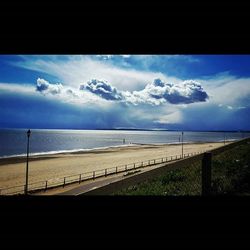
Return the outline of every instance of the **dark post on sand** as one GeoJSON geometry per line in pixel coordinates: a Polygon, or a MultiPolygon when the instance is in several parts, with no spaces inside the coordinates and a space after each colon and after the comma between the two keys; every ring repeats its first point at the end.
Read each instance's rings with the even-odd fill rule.
{"type": "Polygon", "coordinates": [[[29,140],[31,132],[30,129],[27,131],[27,139],[28,137],[27,146],[27,155],[26,170],[26,180],[25,191],[25,195],[27,195],[28,191],[28,167],[29,153],[29,140]]]}

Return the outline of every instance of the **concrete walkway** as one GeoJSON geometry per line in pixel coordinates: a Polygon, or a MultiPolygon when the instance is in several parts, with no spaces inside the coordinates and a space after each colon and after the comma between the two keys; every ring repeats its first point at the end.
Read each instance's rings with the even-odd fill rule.
{"type": "Polygon", "coordinates": [[[60,193],[57,195],[79,195],[91,190],[92,190],[101,186],[109,184],[109,183],[114,181],[123,179],[125,177],[121,176],[114,176],[114,177],[102,180],[98,180],[94,181],[91,183],[86,184],[67,191],[65,192],[60,193]]]}

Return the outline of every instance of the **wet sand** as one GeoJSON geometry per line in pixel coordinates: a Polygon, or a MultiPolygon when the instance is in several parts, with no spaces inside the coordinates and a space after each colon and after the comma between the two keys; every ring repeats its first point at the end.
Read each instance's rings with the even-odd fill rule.
{"type": "MultiPolygon", "coordinates": [[[[86,152],[63,153],[51,155],[34,156],[30,157],[29,166],[29,183],[30,183],[72,175],[104,169],[147,160],[158,158],[173,156],[181,154],[181,144],[175,144],[169,145],[131,145],[128,147],[117,147],[86,152]]],[[[4,188],[14,186],[23,185],[25,184],[26,162],[26,157],[15,157],[17,158],[0,159],[0,188],[4,188]]],[[[184,154],[196,152],[203,150],[213,149],[225,145],[222,141],[221,143],[198,143],[184,144],[184,154]]]]}

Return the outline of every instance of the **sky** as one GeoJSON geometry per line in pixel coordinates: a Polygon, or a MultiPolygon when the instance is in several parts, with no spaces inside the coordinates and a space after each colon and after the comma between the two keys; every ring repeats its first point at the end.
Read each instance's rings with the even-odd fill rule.
{"type": "Polygon", "coordinates": [[[0,128],[94,129],[153,129],[214,131],[221,130],[250,130],[250,55],[0,55],[0,128]]]}

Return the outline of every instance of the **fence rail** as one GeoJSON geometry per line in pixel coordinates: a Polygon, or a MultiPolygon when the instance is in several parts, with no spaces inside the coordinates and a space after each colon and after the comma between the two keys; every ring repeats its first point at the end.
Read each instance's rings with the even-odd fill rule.
{"type": "MultiPolygon", "coordinates": [[[[174,155],[166,157],[159,158],[136,162],[123,165],[119,165],[115,167],[106,168],[104,169],[96,170],[89,172],[80,173],[73,175],[65,176],[46,180],[30,183],[28,185],[28,193],[32,193],[40,191],[46,191],[49,189],[57,187],[64,187],[67,185],[75,183],[81,183],[81,182],[102,177],[105,177],[109,175],[117,174],[125,172],[136,169],[141,168],[147,167],[173,161],[179,160],[201,154],[207,151],[202,149],[202,151],[184,154],[182,159],[182,155],[174,155]]],[[[0,188],[0,195],[8,195],[23,194],[25,189],[25,185],[19,185],[17,186],[8,187],[4,188],[0,188]]]]}

